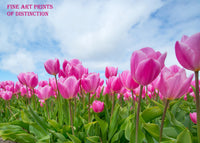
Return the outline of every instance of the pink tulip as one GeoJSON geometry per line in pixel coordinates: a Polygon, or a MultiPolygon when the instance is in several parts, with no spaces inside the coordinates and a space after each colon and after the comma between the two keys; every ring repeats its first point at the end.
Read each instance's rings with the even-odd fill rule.
{"type": "Polygon", "coordinates": [[[38,84],[38,78],[37,74],[36,74],[33,72],[27,72],[25,76],[26,83],[28,87],[32,89],[36,87],[38,84]]]}
{"type": "Polygon", "coordinates": [[[99,85],[100,79],[99,74],[95,73],[91,73],[87,75],[87,76],[82,78],[81,81],[82,88],[87,92],[90,93],[94,93],[99,85]]]}
{"type": "Polygon", "coordinates": [[[79,81],[73,76],[71,76],[66,79],[62,79],[60,80],[59,78],[58,84],[58,88],[60,92],[63,97],[63,98],[67,99],[71,99],[76,96],[79,90],[79,81]]]}
{"type": "Polygon", "coordinates": [[[121,89],[123,86],[120,78],[116,76],[114,76],[110,77],[109,79],[107,79],[106,83],[108,88],[110,88],[111,94],[118,93],[119,93],[121,89]]]}
{"type": "Polygon", "coordinates": [[[37,91],[37,95],[39,99],[46,100],[51,97],[49,96],[52,96],[53,95],[53,93],[54,95],[52,87],[48,86],[50,85],[46,85],[43,87],[38,87],[37,91]]]}
{"type": "Polygon", "coordinates": [[[1,91],[0,95],[1,93],[1,98],[3,98],[5,100],[10,100],[12,97],[12,92],[10,91],[1,91]]]}
{"type": "Polygon", "coordinates": [[[105,75],[107,79],[113,76],[117,76],[118,68],[112,67],[106,67],[105,71],[105,75]]]}
{"type": "Polygon", "coordinates": [[[135,81],[141,85],[146,85],[152,82],[159,74],[161,70],[164,66],[164,62],[167,54],[162,54],[159,52],[155,52],[152,48],[146,47],[147,48],[143,48],[137,51],[133,52],[131,59],[131,65],[130,63],[131,69],[131,73],[132,77],[135,81]]]}
{"type": "Polygon", "coordinates": [[[43,87],[47,85],[48,85],[48,81],[44,80],[40,80],[42,81],[39,81],[38,85],[39,87],[43,87]]]}
{"type": "Polygon", "coordinates": [[[94,111],[94,112],[98,113],[103,111],[104,109],[104,102],[99,101],[95,100],[92,104],[92,108],[94,111]]]}
{"type": "Polygon", "coordinates": [[[59,73],[60,69],[60,64],[58,59],[56,57],[54,60],[52,59],[47,60],[44,64],[45,69],[47,72],[48,73],[52,75],[55,75],[59,73]]]}
{"type": "Polygon", "coordinates": [[[186,73],[184,69],[177,67],[179,66],[174,65],[169,68],[164,67],[161,73],[160,82],[158,86],[159,90],[164,98],[169,99],[167,100],[172,100],[178,98],[179,98],[185,94],[186,93],[187,93],[191,83],[193,76],[192,74],[189,78],[186,77],[186,73]]]}
{"type": "Polygon", "coordinates": [[[138,87],[139,85],[139,84],[135,82],[132,78],[129,70],[125,70],[127,71],[123,71],[119,76],[122,82],[123,86],[130,90],[132,90],[138,87]]]}
{"type": "Polygon", "coordinates": [[[176,42],[175,47],[176,56],[180,64],[185,68],[189,70],[195,71],[199,71],[200,69],[200,37],[200,32],[189,37],[184,35],[179,43],[179,41],[176,42]]]}
{"type": "Polygon", "coordinates": [[[190,112],[190,117],[193,123],[197,124],[197,113],[195,112],[191,113],[190,112]]]}
{"type": "Polygon", "coordinates": [[[25,78],[26,73],[20,73],[17,77],[20,83],[24,85],[27,85],[25,78]]]}

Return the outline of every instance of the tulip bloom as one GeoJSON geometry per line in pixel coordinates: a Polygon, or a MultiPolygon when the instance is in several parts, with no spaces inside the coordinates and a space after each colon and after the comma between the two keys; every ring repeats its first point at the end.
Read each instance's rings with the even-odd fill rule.
{"type": "Polygon", "coordinates": [[[190,117],[193,123],[197,124],[197,113],[195,112],[191,113],[190,112],[190,117]]]}
{"type": "Polygon", "coordinates": [[[48,86],[50,85],[46,85],[43,87],[38,87],[37,94],[38,98],[39,98],[43,100],[48,100],[46,99],[50,98],[51,95],[52,97],[53,93],[54,95],[52,87],[48,86]]]}
{"type": "Polygon", "coordinates": [[[89,93],[94,93],[99,85],[100,81],[100,79],[99,74],[95,73],[92,73],[88,75],[87,76],[82,78],[81,83],[82,86],[85,91],[89,93]]]}
{"type": "Polygon", "coordinates": [[[158,86],[159,90],[164,98],[169,100],[173,100],[174,99],[179,98],[185,94],[186,93],[187,93],[191,83],[193,76],[192,74],[189,78],[186,77],[186,73],[184,69],[177,67],[179,66],[174,65],[169,68],[164,67],[161,73],[160,81],[158,86]]]}
{"type": "Polygon", "coordinates": [[[95,100],[92,104],[92,108],[94,111],[94,112],[98,113],[103,111],[104,109],[104,102],[99,101],[95,100]]]}
{"type": "Polygon", "coordinates": [[[179,43],[179,41],[176,42],[175,47],[176,56],[180,64],[185,68],[189,70],[195,71],[199,71],[200,69],[200,32],[189,37],[184,35],[179,43]]]}
{"type": "Polygon", "coordinates": [[[107,79],[113,76],[117,76],[118,68],[112,67],[106,67],[105,71],[105,75],[107,79]]]}
{"type": "Polygon", "coordinates": [[[76,96],[79,90],[79,81],[73,76],[71,76],[66,79],[61,80],[63,81],[59,80],[58,83],[58,87],[60,92],[63,97],[63,98],[67,99],[71,99],[76,96]]]}
{"type": "Polygon", "coordinates": [[[0,95],[1,93],[1,98],[3,98],[5,100],[10,100],[12,97],[12,92],[10,91],[1,91],[0,95]]]}
{"type": "Polygon", "coordinates": [[[141,85],[147,85],[153,81],[159,74],[161,70],[164,66],[164,62],[167,54],[162,54],[159,52],[155,52],[152,48],[146,47],[147,48],[143,48],[137,51],[133,52],[131,59],[131,65],[130,63],[131,69],[131,73],[132,77],[135,81],[141,85]]]}
{"type": "Polygon", "coordinates": [[[48,73],[52,75],[55,75],[59,73],[60,69],[60,64],[58,59],[56,57],[54,60],[52,59],[47,60],[44,64],[45,69],[47,72],[48,73]]]}
{"type": "Polygon", "coordinates": [[[33,72],[27,72],[25,76],[25,79],[28,87],[32,89],[36,87],[38,84],[38,78],[37,74],[36,74],[33,72]]]}
{"type": "Polygon", "coordinates": [[[186,77],[186,73],[185,70],[175,65],[169,68],[165,67],[161,72],[161,75],[160,80],[158,86],[158,88],[162,95],[164,99],[167,99],[164,111],[162,118],[162,120],[160,130],[160,136],[159,141],[161,141],[162,137],[162,133],[163,129],[164,121],[165,116],[169,102],[169,101],[174,99],[179,98],[185,94],[186,93],[187,93],[191,83],[193,76],[192,74],[189,78],[186,77]]]}
{"type": "Polygon", "coordinates": [[[123,86],[130,90],[132,90],[138,87],[140,85],[134,81],[131,76],[131,74],[129,70],[125,70],[127,71],[123,71],[119,76],[123,84],[123,86]]]}

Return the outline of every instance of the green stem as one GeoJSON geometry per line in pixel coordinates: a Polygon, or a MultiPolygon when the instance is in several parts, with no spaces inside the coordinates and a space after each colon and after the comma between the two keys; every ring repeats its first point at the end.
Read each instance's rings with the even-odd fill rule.
{"type": "Polygon", "coordinates": [[[90,123],[90,95],[89,93],[88,100],[88,123],[90,123]]]}
{"type": "Polygon", "coordinates": [[[159,143],[160,143],[162,139],[162,135],[164,122],[165,117],[167,109],[169,104],[169,100],[167,98],[166,102],[163,114],[161,123],[160,132],[159,143]]]}
{"type": "Polygon", "coordinates": [[[111,116],[112,116],[114,108],[115,102],[115,92],[114,95],[112,97],[112,105],[111,116]]]}
{"type": "Polygon", "coordinates": [[[48,107],[48,105],[47,100],[45,104],[46,104],[46,109],[48,117],[48,119],[50,119],[48,107]]]}
{"type": "Polygon", "coordinates": [[[199,72],[197,71],[195,71],[195,89],[196,103],[197,117],[197,134],[198,142],[200,142],[200,113],[199,98],[199,72]]]}
{"type": "Polygon", "coordinates": [[[140,85],[140,91],[139,98],[137,111],[136,120],[136,130],[135,139],[135,143],[138,143],[138,133],[139,121],[139,117],[140,109],[141,99],[142,95],[143,85],[140,85]]]}
{"type": "Polygon", "coordinates": [[[69,105],[70,117],[71,124],[72,134],[74,135],[73,122],[72,114],[71,107],[71,99],[69,99],[69,105]]]}
{"type": "Polygon", "coordinates": [[[132,106],[132,107],[134,111],[135,103],[134,96],[133,91],[134,90],[131,90],[132,96],[132,101],[133,99],[132,106]]]}
{"type": "Polygon", "coordinates": [[[58,117],[59,125],[62,125],[63,121],[63,113],[62,106],[62,102],[59,92],[57,78],[55,74],[56,85],[57,87],[57,95],[58,107],[59,111],[58,109],[58,117]]]}

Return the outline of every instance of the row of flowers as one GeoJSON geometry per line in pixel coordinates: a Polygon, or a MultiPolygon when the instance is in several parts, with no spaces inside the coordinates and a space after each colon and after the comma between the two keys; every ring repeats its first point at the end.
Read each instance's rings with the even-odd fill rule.
{"type": "MultiPolygon", "coordinates": [[[[37,76],[34,72],[20,73],[18,77],[19,82],[14,83],[13,81],[4,81],[0,82],[0,98],[7,100],[11,100],[14,95],[17,99],[19,95],[27,100],[27,106],[31,101],[40,102],[40,106],[44,106],[45,102],[50,98],[55,98],[61,111],[63,99],[67,99],[69,102],[70,115],[71,113],[71,101],[75,105],[77,99],[84,103],[85,98],[88,98],[88,122],[91,122],[90,113],[90,108],[92,108],[94,112],[98,113],[104,111],[104,103],[97,99],[102,95],[109,95],[109,98],[112,102],[111,116],[115,106],[115,95],[121,103],[123,101],[131,101],[133,108],[136,101],[138,105],[137,109],[135,142],[138,143],[138,131],[140,107],[141,99],[147,96],[151,99],[159,98],[165,102],[165,108],[162,119],[160,137],[161,142],[163,126],[166,112],[170,101],[181,97],[185,95],[184,99],[187,100],[187,93],[194,97],[196,103],[197,113],[191,113],[190,116],[193,122],[198,124],[198,139],[200,142],[200,131],[199,127],[200,123],[199,98],[199,77],[198,72],[200,69],[200,32],[189,37],[184,35],[181,40],[176,42],[175,47],[176,56],[179,62],[184,68],[174,65],[166,68],[164,63],[167,55],[167,53],[163,54],[149,47],[146,47],[133,52],[130,61],[130,69],[118,74],[118,68],[112,67],[106,67],[105,72],[106,82],[102,79],[100,77],[99,73],[90,73],[88,69],[82,65],[81,61],[77,59],[73,59],[69,61],[65,60],[62,64],[62,68],[60,68],[60,63],[58,59],[52,59],[48,60],[43,64],[47,73],[53,76],[49,81],[43,80],[39,81],[37,76]],[[192,81],[194,75],[186,76],[185,68],[195,72],[195,80],[192,81]],[[91,105],[90,101],[92,97],[96,99],[91,105]],[[193,92],[194,86],[196,90],[193,92]]],[[[71,125],[73,135],[73,119],[71,115],[71,125]]],[[[62,116],[62,111],[58,113],[58,117],[62,116]]],[[[59,123],[63,120],[58,119],[59,123]]]]}

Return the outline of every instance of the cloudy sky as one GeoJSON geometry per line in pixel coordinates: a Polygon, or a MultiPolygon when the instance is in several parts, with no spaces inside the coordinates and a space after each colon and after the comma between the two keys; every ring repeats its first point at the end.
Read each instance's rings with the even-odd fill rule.
{"type": "Polygon", "coordinates": [[[130,59],[132,52],[144,47],[151,47],[162,52],[167,52],[166,67],[178,63],[175,54],[174,46],[176,41],[181,39],[182,35],[191,35],[200,31],[200,0],[0,0],[0,81],[9,80],[17,81],[16,75],[22,72],[32,71],[37,73],[40,79],[46,79],[49,77],[44,68],[43,63],[48,59],[59,58],[61,62],[65,59],[69,60],[75,58],[81,60],[84,66],[89,68],[89,72],[99,72],[103,78],[106,65],[118,67],[120,72],[124,70],[130,69],[130,59]],[[17,16],[7,16],[7,12],[11,10],[7,9],[7,4],[52,4],[54,9],[44,10],[49,12],[49,16],[45,17],[17,16]]]}

